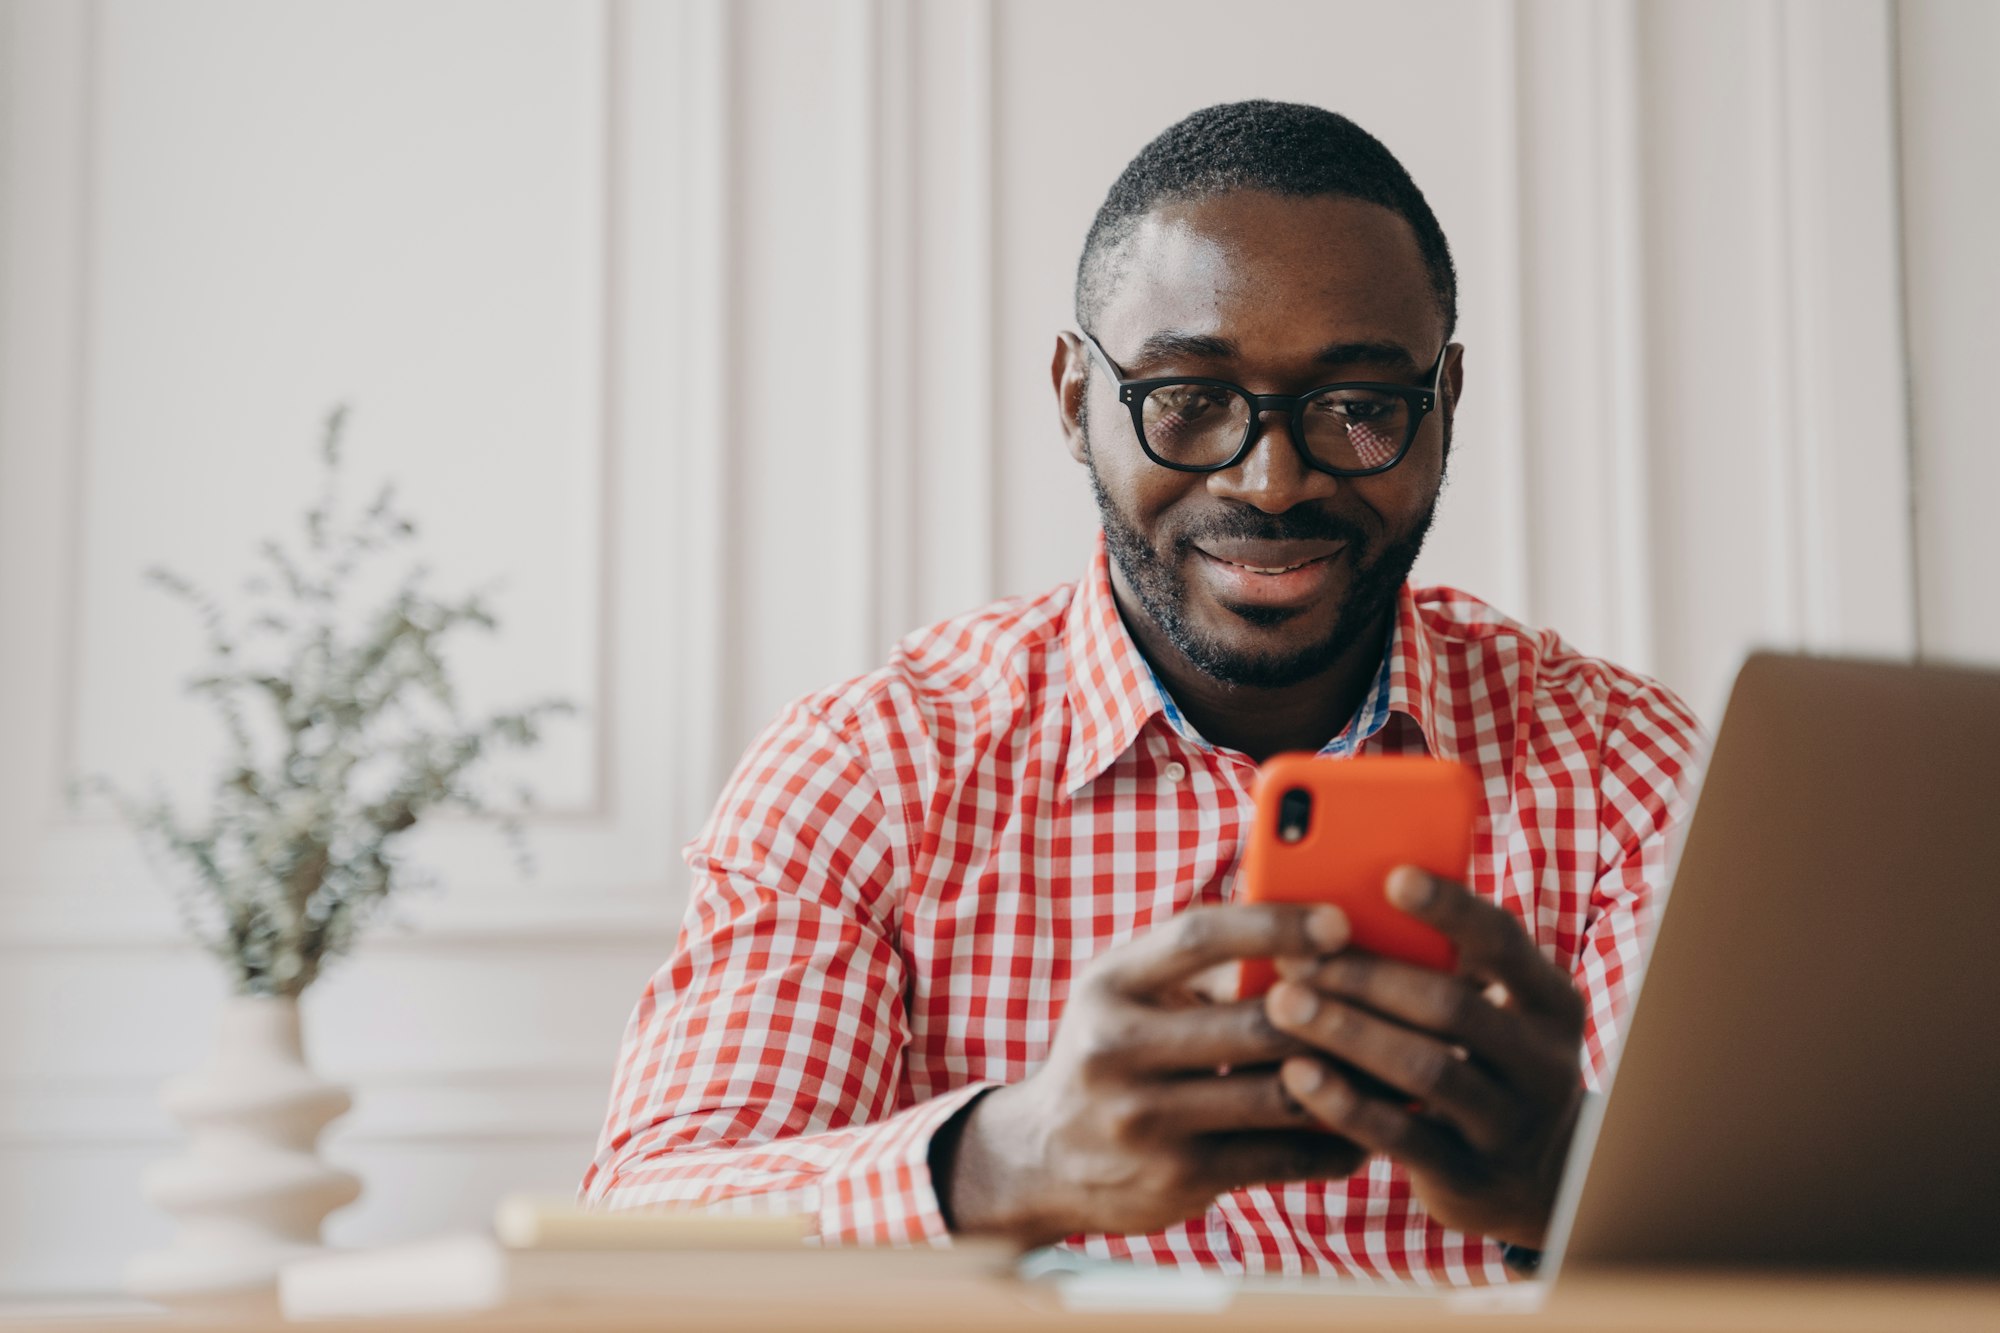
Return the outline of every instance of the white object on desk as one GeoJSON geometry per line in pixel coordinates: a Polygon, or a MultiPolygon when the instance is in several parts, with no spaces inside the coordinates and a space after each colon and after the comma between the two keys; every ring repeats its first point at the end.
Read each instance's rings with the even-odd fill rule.
{"type": "Polygon", "coordinates": [[[279,1306],[289,1320],[560,1309],[670,1308],[688,1289],[793,1296],[808,1292],[831,1301],[866,1300],[887,1283],[900,1291],[921,1293],[927,1283],[942,1281],[962,1295],[966,1279],[1012,1275],[1014,1248],[993,1242],[959,1241],[948,1247],[823,1247],[806,1244],[807,1219],[796,1216],[739,1216],[684,1210],[589,1212],[561,1204],[512,1199],[502,1204],[496,1227],[508,1243],[478,1234],[452,1235],[398,1247],[309,1258],[286,1266],[279,1279],[279,1306]]]}

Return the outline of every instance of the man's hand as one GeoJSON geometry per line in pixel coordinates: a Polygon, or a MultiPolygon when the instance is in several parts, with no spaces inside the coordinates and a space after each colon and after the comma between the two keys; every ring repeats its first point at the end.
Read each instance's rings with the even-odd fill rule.
{"type": "Polygon", "coordinates": [[[1094,959],[1076,980],[1047,1062],[1024,1082],[993,1090],[974,1104],[950,1153],[941,1188],[955,1231],[1006,1235],[1027,1244],[1048,1243],[1078,1232],[1135,1233],[1155,1230],[1198,1215],[1221,1193],[1257,1182],[1338,1178],[1353,1172],[1367,1154],[1331,1133],[1284,1092],[1277,1066],[1308,1049],[1306,1042],[1275,1030],[1260,1000],[1213,1004],[1196,992],[1198,974],[1236,959],[1268,957],[1310,962],[1346,944],[1347,920],[1337,909],[1278,905],[1233,905],[1190,910],[1094,959]]]}
{"type": "Polygon", "coordinates": [[[1426,1211],[1445,1226],[1541,1249],[1582,1095],[1579,1055],[1585,1016],[1584,1004],[1565,973],[1544,958],[1515,917],[1458,885],[1403,866],[1387,882],[1390,901],[1451,937],[1461,958],[1457,976],[1354,952],[1319,960],[1280,960],[1281,981],[1264,999],[1273,1026],[1324,1053],[1288,1058],[1281,1069],[1284,1087],[1336,1134],[1403,1164],[1426,1211]],[[1396,1091],[1389,1096],[1352,1076],[1356,1069],[1396,1091]]]}

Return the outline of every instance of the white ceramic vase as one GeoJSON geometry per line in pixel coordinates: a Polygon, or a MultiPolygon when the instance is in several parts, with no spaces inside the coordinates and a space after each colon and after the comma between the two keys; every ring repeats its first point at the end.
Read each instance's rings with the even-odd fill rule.
{"type": "Polygon", "coordinates": [[[304,1063],[296,998],[239,996],[224,1002],[214,1055],[204,1070],[170,1080],[163,1089],[162,1104],[185,1128],[190,1138],[183,1154],[150,1168],[144,1181],[147,1198],[177,1219],[176,1237],[168,1248],[141,1256],[127,1270],[127,1287],[135,1295],[175,1306],[257,1306],[273,1298],[278,1270],[286,1262],[321,1250],[320,1227],[327,1214],[359,1197],[359,1178],[320,1162],[315,1149],[322,1129],[352,1105],[347,1091],[318,1079],[304,1063]]]}

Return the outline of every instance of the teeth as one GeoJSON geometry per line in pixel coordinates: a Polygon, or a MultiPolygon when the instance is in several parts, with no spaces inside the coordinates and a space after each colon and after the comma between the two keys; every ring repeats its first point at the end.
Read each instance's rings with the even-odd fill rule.
{"type": "Polygon", "coordinates": [[[1238,566],[1261,574],[1279,574],[1300,568],[1314,561],[1308,560],[1291,566],[1272,568],[1251,566],[1242,564],[1238,566]]]}

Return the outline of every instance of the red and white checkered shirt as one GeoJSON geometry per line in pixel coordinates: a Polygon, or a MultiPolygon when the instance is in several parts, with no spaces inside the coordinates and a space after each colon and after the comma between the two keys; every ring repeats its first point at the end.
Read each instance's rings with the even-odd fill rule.
{"type": "MultiPolygon", "coordinates": [[[[926,1161],[932,1134],[982,1089],[1026,1077],[1047,1055],[1073,978],[1096,955],[1190,906],[1231,900],[1255,764],[1187,732],[1118,616],[1101,541],[1088,578],[1040,596],[1003,601],[905,638],[886,668],[792,703],[750,748],[687,857],[694,889],[679,945],[641,997],[627,1030],[599,1150],[582,1183],[585,1200],[610,1208],[666,1203],[809,1212],[826,1242],[943,1242],[947,1233],[926,1161]]],[[[1517,915],[1588,999],[1585,1082],[1596,1087],[1612,1048],[1700,741],[1696,719],[1665,688],[1519,625],[1454,589],[1402,589],[1384,671],[1334,751],[1431,754],[1468,764],[1484,781],[1469,886],[1517,915]]],[[[1497,1244],[1431,1222],[1398,1166],[1378,1157],[1348,1180],[1237,1189],[1200,1218],[1148,1235],[1074,1237],[1067,1243],[1092,1255],[1233,1271],[1357,1274],[1457,1283],[1503,1279],[1497,1244]]]]}

